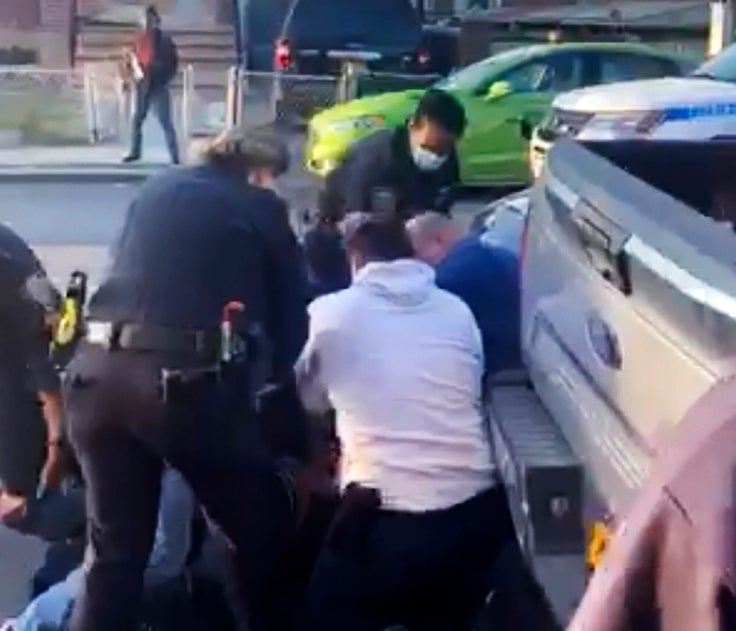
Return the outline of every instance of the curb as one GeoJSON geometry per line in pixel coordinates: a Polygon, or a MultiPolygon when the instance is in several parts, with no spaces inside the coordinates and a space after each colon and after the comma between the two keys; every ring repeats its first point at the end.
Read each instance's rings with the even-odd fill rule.
{"type": "Polygon", "coordinates": [[[134,183],[141,182],[166,167],[162,165],[135,169],[115,168],[87,168],[81,167],[77,168],[69,167],[64,168],[52,167],[0,167],[0,183],[134,183]]]}

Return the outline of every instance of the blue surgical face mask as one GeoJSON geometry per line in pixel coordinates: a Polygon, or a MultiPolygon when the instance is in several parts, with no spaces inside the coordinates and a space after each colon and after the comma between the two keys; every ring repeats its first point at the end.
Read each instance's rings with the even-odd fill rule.
{"type": "Polygon", "coordinates": [[[421,146],[415,146],[411,148],[412,158],[417,168],[423,171],[434,171],[440,168],[447,160],[447,155],[439,155],[421,146]]]}

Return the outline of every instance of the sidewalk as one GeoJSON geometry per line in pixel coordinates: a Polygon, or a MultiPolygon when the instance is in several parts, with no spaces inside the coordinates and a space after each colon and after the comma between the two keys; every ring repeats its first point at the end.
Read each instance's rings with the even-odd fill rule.
{"type": "Polygon", "coordinates": [[[169,161],[165,150],[153,151],[145,151],[143,160],[134,164],[123,164],[122,159],[127,149],[121,145],[96,145],[73,147],[23,147],[11,149],[0,149],[0,181],[17,180],[42,181],[73,180],[92,180],[135,181],[143,179],[155,171],[166,167],[169,161]]]}
{"type": "MultiPolygon", "coordinates": [[[[122,159],[128,151],[128,147],[122,143],[109,143],[94,145],[60,146],[25,146],[6,148],[0,148],[0,182],[107,182],[118,183],[142,181],[155,172],[169,165],[169,157],[164,145],[163,135],[156,121],[149,117],[144,124],[143,160],[132,164],[123,164],[122,159]]],[[[182,146],[180,152],[182,158],[186,158],[189,147],[182,146]]]]}

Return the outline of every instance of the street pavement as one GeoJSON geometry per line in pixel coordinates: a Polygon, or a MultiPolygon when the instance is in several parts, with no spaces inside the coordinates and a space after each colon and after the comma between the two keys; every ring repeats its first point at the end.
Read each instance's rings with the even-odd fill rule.
{"type": "MultiPolygon", "coordinates": [[[[61,289],[65,286],[71,272],[77,269],[88,272],[92,288],[100,282],[108,259],[108,248],[121,228],[127,207],[136,194],[140,178],[115,182],[106,177],[100,181],[93,177],[66,181],[61,177],[3,178],[3,164],[9,164],[7,154],[0,154],[0,220],[10,226],[31,244],[44,264],[50,276],[61,289]]],[[[0,528],[0,621],[16,613],[26,601],[29,578],[40,562],[45,547],[37,541],[0,528]]],[[[297,138],[290,142],[295,160],[291,172],[279,180],[280,192],[290,203],[295,221],[307,209],[314,208],[317,187],[316,182],[299,168],[301,141],[297,138]]],[[[466,225],[480,207],[478,197],[459,204],[456,215],[466,225]]],[[[122,153],[121,148],[107,151],[106,164],[111,167],[122,153]]],[[[47,154],[46,161],[56,165],[64,152],[59,150],[54,162],[47,154]]],[[[151,169],[163,168],[155,164],[151,169]]]]}

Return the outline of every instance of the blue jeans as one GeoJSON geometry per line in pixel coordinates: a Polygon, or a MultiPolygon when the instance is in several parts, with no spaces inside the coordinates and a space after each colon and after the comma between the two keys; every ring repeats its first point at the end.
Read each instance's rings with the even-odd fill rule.
{"type": "Polygon", "coordinates": [[[61,489],[48,492],[41,497],[29,499],[26,514],[21,520],[8,526],[26,535],[36,536],[48,542],[58,542],[83,534],[86,523],[84,493],[82,488],[71,485],[65,485],[61,489]]]}
{"type": "Polygon", "coordinates": [[[177,138],[172,119],[172,108],[170,91],[168,86],[153,87],[149,86],[139,86],[136,91],[135,113],[133,117],[131,134],[132,140],[130,155],[138,158],[142,151],[142,127],[149,111],[152,107],[162,127],[165,137],[168,150],[173,163],[179,163],[179,152],[177,138]]]}
{"type": "MultiPolygon", "coordinates": [[[[191,545],[191,526],[195,505],[195,497],[179,473],[171,469],[166,469],[163,474],[161,496],[154,545],[151,551],[145,577],[146,585],[154,586],[176,577],[183,571],[191,545]]],[[[13,631],[42,631],[46,629],[60,629],[83,583],[85,571],[81,568],[77,568],[67,576],[65,580],[53,586],[34,600],[15,621],[13,631]]]]}

